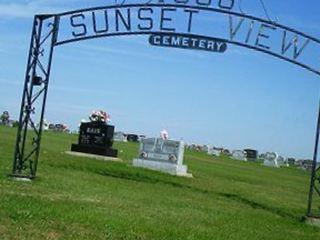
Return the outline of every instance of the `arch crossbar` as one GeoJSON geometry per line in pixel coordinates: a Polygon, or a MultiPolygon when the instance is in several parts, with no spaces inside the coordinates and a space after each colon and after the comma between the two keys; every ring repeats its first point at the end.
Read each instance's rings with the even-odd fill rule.
{"type": "MultiPolygon", "coordinates": [[[[320,76],[320,69],[308,62],[309,58],[303,55],[308,47],[314,54],[314,49],[318,47],[320,52],[320,40],[302,32],[275,22],[242,13],[231,11],[231,9],[207,7],[207,6],[175,4],[135,4],[115,5],[77,10],[57,14],[43,15],[36,15],[34,19],[22,98],[14,158],[13,162],[12,177],[34,179],[36,175],[41,143],[44,116],[54,49],[58,46],[79,41],[105,37],[137,35],[174,34],[190,37],[214,37],[226,43],[247,48],[264,53],[299,66],[320,76]],[[218,36],[213,33],[202,33],[196,30],[194,26],[196,17],[202,12],[220,14],[226,21],[227,31],[218,36]],[[166,11],[174,12],[178,10],[184,11],[188,15],[187,29],[166,28],[162,26],[164,22],[172,22],[172,18],[164,17],[166,11]],[[107,23],[107,15],[114,11],[116,21],[114,29],[106,25],[104,30],[99,29],[97,15],[107,23]],[[150,24],[148,26],[132,28],[130,20],[131,9],[138,13],[137,19],[150,24]],[[280,44],[276,50],[264,42],[272,38],[272,33],[280,39],[280,44]],[[156,17],[160,17],[160,26],[156,27],[151,17],[141,16],[146,13],[150,14],[158,11],[156,17]],[[249,41],[257,23],[255,41],[249,41]],[[244,34],[245,38],[241,39],[240,34],[244,34]],[[88,20],[93,20],[90,25],[88,20]],[[247,29],[245,27],[248,20],[247,29]]],[[[320,170],[317,166],[317,157],[320,128],[320,107],[319,112],[313,160],[307,215],[315,216],[313,202],[315,194],[320,197],[320,170]]],[[[316,59],[312,62],[316,64],[316,59]]]]}

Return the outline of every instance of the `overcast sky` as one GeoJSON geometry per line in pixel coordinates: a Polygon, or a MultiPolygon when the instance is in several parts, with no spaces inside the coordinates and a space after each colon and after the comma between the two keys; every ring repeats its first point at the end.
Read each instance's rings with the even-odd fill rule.
{"type": "MultiPolygon", "coordinates": [[[[117,130],[144,134],[157,137],[163,128],[167,129],[171,138],[192,142],[221,146],[233,149],[254,148],[261,152],[274,151],[284,155],[302,158],[311,158],[314,141],[319,94],[320,80],[318,76],[294,65],[255,51],[230,45],[224,54],[167,48],[159,48],[148,45],[148,36],[133,36],[95,39],[59,46],[55,50],[47,109],[45,118],[50,122],[58,123],[63,122],[75,129],[81,119],[88,118],[89,113],[95,109],[103,109],[109,113],[117,130]]],[[[107,5],[106,1],[54,0],[0,0],[0,111],[9,110],[13,119],[18,117],[33,15],[37,13],[59,12],[81,8],[107,5]]],[[[316,37],[320,37],[320,4],[317,0],[303,1],[293,0],[289,1],[265,0],[270,16],[279,22],[316,37]]],[[[243,0],[242,8],[246,13],[266,18],[259,0],[243,0]]],[[[202,29],[208,29],[211,25],[202,25],[202,29]]],[[[220,26],[217,20],[214,26],[220,26]]]]}

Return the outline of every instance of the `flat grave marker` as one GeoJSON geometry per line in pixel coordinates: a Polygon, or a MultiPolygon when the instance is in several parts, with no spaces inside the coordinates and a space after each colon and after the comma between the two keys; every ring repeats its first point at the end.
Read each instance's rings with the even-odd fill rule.
{"type": "Polygon", "coordinates": [[[192,177],[192,175],[187,172],[188,169],[186,165],[183,165],[184,151],[184,141],[179,141],[169,140],[158,138],[148,138],[140,141],[139,157],[133,160],[133,165],[137,167],[141,167],[159,171],[168,173],[174,175],[188,177],[192,177]]]}
{"type": "Polygon", "coordinates": [[[232,153],[231,158],[235,160],[244,161],[246,162],[247,160],[246,152],[242,150],[234,150],[232,153]]]}

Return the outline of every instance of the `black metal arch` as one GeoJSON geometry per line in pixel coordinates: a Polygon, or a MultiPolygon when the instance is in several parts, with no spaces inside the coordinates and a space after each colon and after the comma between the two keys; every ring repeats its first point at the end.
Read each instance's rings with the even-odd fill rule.
{"type": "MultiPolygon", "coordinates": [[[[212,12],[235,16],[267,24],[271,26],[285,30],[303,37],[316,43],[320,44],[320,39],[314,37],[297,30],[284,25],[261,18],[246,14],[227,10],[218,8],[197,6],[180,4],[154,4],[151,3],[147,4],[135,4],[115,5],[100,7],[80,9],[81,10],[70,11],[57,14],[53,16],[59,19],[64,16],[95,11],[101,10],[125,8],[144,7],[154,7],[158,8],[162,7],[175,8],[179,8],[197,10],[212,12]]],[[[238,41],[234,41],[227,39],[220,39],[228,43],[264,53],[288,62],[299,66],[320,76],[320,71],[305,64],[269,50],[260,48],[255,46],[238,41]]],[[[167,33],[169,34],[173,32],[159,31],[129,31],[131,32],[126,32],[108,33],[91,36],[70,39],[54,43],[54,46],[57,46],[80,41],[98,38],[117,36],[140,35],[160,34],[167,33]]],[[[182,32],[179,34],[184,34],[193,37],[201,37],[206,35],[195,34],[182,32]]]]}
{"type": "Polygon", "coordinates": [[[280,24],[276,22],[272,22],[268,20],[243,13],[235,12],[236,11],[231,11],[219,8],[207,7],[196,6],[192,5],[180,4],[159,4],[150,3],[146,4],[131,4],[113,5],[105,6],[90,8],[86,8],[78,10],[64,12],[48,16],[54,17],[52,16],[60,17],[74,14],[87,12],[107,9],[118,8],[122,8],[145,7],[162,7],[183,8],[199,10],[214,12],[241,17],[272,25],[289,31],[305,37],[320,44],[320,39],[316,38],[312,36],[290,27],[280,24]]]}
{"type": "MultiPolygon", "coordinates": [[[[172,34],[172,32],[166,31],[136,31],[109,33],[75,38],[59,41],[59,24],[62,17],[93,11],[120,8],[148,7],[160,8],[164,7],[169,8],[178,8],[189,9],[221,13],[227,15],[239,17],[263,23],[303,37],[308,40],[320,44],[320,40],[304,33],[283,25],[253,16],[224,9],[200,6],[177,4],[149,4],[135,4],[115,5],[83,9],[56,14],[42,15],[36,15],[34,18],[28,61],[25,77],[25,81],[20,112],[19,125],[16,142],[15,153],[13,163],[12,176],[20,178],[25,178],[34,179],[36,175],[40,149],[43,124],[47,95],[54,49],[57,46],[79,41],[97,38],[117,36],[140,35],[163,34],[172,34]],[[39,113],[35,110],[39,108],[39,113]]],[[[319,111],[316,136],[313,158],[313,162],[307,214],[313,217],[313,197],[315,191],[320,197],[320,170],[317,166],[317,158],[320,129],[320,109],[319,111]]],[[[221,40],[231,44],[243,47],[267,54],[277,58],[299,66],[320,76],[320,71],[308,65],[275,52],[245,43],[228,39],[221,38],[221,40]]],[[[186,32],[181,32],[180,35],[195,37],[206,37],[208,36],[186,32]]]]}

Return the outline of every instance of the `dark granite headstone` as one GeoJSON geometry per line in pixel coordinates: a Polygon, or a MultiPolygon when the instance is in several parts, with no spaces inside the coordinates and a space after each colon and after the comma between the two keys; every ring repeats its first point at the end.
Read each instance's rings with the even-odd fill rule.
{"type": "Polygon", "coordinates": [[[127,141],[132,142],[138,142],[139,140],[139,136],[135,134],[128,134],[127,137],[127,141]]]}
{"type": "Polygon", "coordinates": [[[116,149],[112,149],[113,142],[114,126],[108,125],[102,122],[89,122],[87,123],[82,123],[80,127],[80,131],[79,135],[78,144],[72,144],[71,151],[98,155],[117,158],[118,152],[116,149]]]}
{"type": "Polygon", "coordinates": [[[246,151],[247,158],[249,161],[253,161],[257,160],[258,156],[258,152],[257,150],[249,149],[244,149],[245,153],[246,151]]]}

